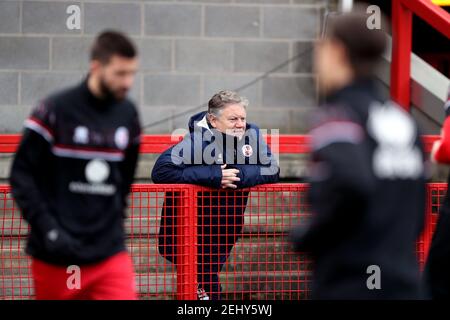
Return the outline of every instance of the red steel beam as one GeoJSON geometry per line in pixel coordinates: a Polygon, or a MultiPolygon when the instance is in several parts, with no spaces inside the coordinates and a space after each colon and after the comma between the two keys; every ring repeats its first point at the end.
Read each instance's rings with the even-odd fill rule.
{"type": "Polygon", "coordinates": [[[392,51],[391,74],[391,86],[390,90],[392,99],[404,108],[409,111],[410,107],[410,74],[411,62],[412,40],[412,13],[408,8],[404,6],[401,0],[392,1],[392,51]]]}
{"type": "Polygon", "coordinates": [[[447,11],[440,7],[434,4],[429,0],[402,0],[398,2],[400,2],[411,11],[425,21],[435,29],[450,39],[450,15],[447,11]]]}
{"type": "Polygon", "coordinates": [[[415,14],[445,36],[450,39],[450,14],[440,7],[435,5],[430,0],[394,0],[392,3],[392,34],[393,38],[391,72],[391,98],[407,110],[410,110],[410,85],[411,63],[412,39],[412,20],[413,14],[415,14]]]}

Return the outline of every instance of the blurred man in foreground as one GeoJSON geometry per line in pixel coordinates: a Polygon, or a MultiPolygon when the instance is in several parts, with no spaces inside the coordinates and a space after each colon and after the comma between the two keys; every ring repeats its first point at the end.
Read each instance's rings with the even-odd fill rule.
{"type": "Polygon", "coordinates": [[[415,243],[423,227],[425,200],[424,156],[417,127],[411,116],[398,106],[387,100],[378,92],[373,73],[386,47],[385,33],[381,30],[367,28],[368,15],[357,11],[331,17],[324,37],[317,45],[315,52],[315,68],[324,102],[313,118],[311,137],[312,148],[310,201],[313,214],[311,224],[306,228],[298,228],[293,231],[293,241],[297,250],[310,253],[315,261],[312,291],[312,299],[417,299],[421,297],[419,268],[415,252],[415,243]]]}
{"type": "Polygon", "coordinates": [[[51,95],[40,102],[26,121],[22,139],[13,163],[10,178],[13,195],[25,219],[32,226],[26,252],[32,256],[32,271],[37,299],[136,299],[132,262],[125,246],[124,222],[127,196],[134,176],[140,142],[140,128],[139,119],[134,104],[125,97],[132,85],[137,68],[137,53],[131,41],[119,32],[107,31],[98,36],[92,48],[89,75],[78,85],[51,95]]]}

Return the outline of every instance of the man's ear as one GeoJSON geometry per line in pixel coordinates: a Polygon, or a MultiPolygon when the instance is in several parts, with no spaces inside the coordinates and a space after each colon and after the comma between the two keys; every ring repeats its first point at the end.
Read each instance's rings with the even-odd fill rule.
{"type": "Polygon", "coordinates": [[[101,66],[101,62],[97,60],[91,60],[90,63],[90,71],[91,75],[93,73],[98,73],[99,69],[100,71],[101,66]]]}
{"type": "Polygon", "coordinates": [[[335,54],[335,56],[339,59],[339,63],[346,66],[351,69],[350,55],[348,50],[342,42],[335,40],[333,43],[333,47],[335,54]]]}
{"type": "Polygon", "coordinates": [[[209,113],[207,114],[207,118],[212,127],[215,128],[217,127],[216,118],[215,116],[209,113]]]}

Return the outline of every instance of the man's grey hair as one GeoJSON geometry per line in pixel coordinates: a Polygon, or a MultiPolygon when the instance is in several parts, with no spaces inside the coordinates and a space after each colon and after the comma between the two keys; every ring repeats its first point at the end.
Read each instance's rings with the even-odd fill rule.
{"type": "Polygon", "coordinates": [[[208,113],[216,116],[220,116],[221,111],[225,107],[230,104],[241,104],[244,108],[248,108],[249,102],[246,98],[241,96],[236,92],[228,90],[223,90],[213,95],[213,97],[209,100],[208,105],[208,113]]]}

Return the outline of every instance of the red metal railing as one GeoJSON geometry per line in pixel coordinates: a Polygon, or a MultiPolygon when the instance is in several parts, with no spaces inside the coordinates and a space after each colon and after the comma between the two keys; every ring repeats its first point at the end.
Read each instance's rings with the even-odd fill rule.
{"type": "MultiPolygon", "coordinates": [[[[279,154],[303,154],[309,152],[309,146],[310,138],[306,135],[281,135],[277,136],[271,135],[264,136],[269,146],[273,147],[275,143],[279,154]]],[[[183,136],[157,135],[143,135],[140,152],[149,154],[154,153],[160,153],[164,151],[181,140],[183,136]]],[[[21,135],[19,134],[2,134],[0,137],[0,153],[14,153],[16,150],[20,141],[21,135]]],[[[439,136],[431,135],[424,135],[422,138],[426,152],[430,152],[433,142],[439,139],[439,136]]]]}
{"type": "Polygon", "coordinates": [[[412,40],[412,20],[413,14],[415,14],[445,36],[450,39],[450,14],[446,12],[443,8],[437,6],[428,0],[394,0],[392,3],[392,28],[393,42],[391,72],[391,98],[405,108],[409,110],[410,106],[410,84],[411,62],[412,40]]]}
{"type": "MultiPolygon", "coordinates": [[[[133,186],[125,227],[128,235],[127,242],[135,266],[137,289],[142,299],[196,299],[196,284],[202,281],[205,286],[212,283],[214,263],[218,271],[218,278],[222,287],[221,298],[234,299],[307,299],[309,295],[309,280],[311,263],[306,254],[298,255],[292,251],[287,237],[289,229],[296,225],[305,223],[310,216],[309,207],[306,200],[308,186],[304,184],[282,184],[264,185],[241,191],[219,191],[192,185],[168,185],[141,184],[133,186]],[[172,263],[162,257],[161,253],[175,249],[176,261],[172,263]],[[173,225],[161,225],[161,214],[174,219],[173,225]],[[227,219],[223,221],[216,217],[226,212],[220,213],[222,209],[226,210],[227,219]],[[212,243],[218,251],[214,253],[204,248],[212,243]],[[220,262],[221,247],[225,253],[226,261],[220,262]],[[204,241],[209,237],[217,236],[218,241],[204,241]],[[223,226],[214,230],[217,225],[223,226]],[[240,214],[243,220],[239,221],[240,214]]],[[[29,257],[23,252],[29,226],[23,221],[7,186],[0,186],[0,201],[1,205],[0,224],[0,299],[28,299],[34,296],[29,257]]],[[[417,242],[417,257],[422,267],[425,261],[441,203],[447,188],[446,184],[429,184],[427,194],[426,225],[423,234],[417,242]]]]}
{"type": "MultiPolygon", "coordinates": [[[[212,258],[214,254],[204,252],[205,240],[214,233],[219,235],[216,242],[218,248],[226,248],[226,262],[220,265],[219,280],[223,286],[222,297],[230,299],[307,299],[309,294],[309,280],[310,262],[306,254],[298,255],[293,253],[287,239],[287,231],[295,225],[304,223],[310,215],[306,197],[308,186],[304,184],[284,184],[264,185],[241,191],[219,191],[192,185],[167,185],[139,184],[132,187],[126,223],[127,243],[132,256],[136,273],[137,289],[142,299],[196,299],[196,286],[200,279],[206,286],[212,282],[211,271],[198,267],[205,257],[212,258]],[[234,219],[224,221],[225,229],[212,231],[213,221],[220,212],[223,207],[234,219]],[[172,263],[161,255],[169,246],[166,239],[171,239],[176,248],[176,262],[172,263]],[[170,225],[160,225],[161,215],[177,218],[170,232],[161,232],[170,229],[170,225]],[[237,243],[230,248],[226,241],[229,236],[237,243]],[[243,221],[238,221],[242,213],[243,221]]],[[[28,299],[34,296],[28,256],[23,252],[28,228],[11,196],[9,186],[0,186],[0,299],[28,299]]],[[[425,262],[440,205],[446,190],[446,184],[428,184],[426,226],[423,234],[417,242],[417,257],[422,266],[425,262]]],[[[279,139],[279,153],[306,153],[309,149],[309,136],[291,136],[281,135],[279,139]]],[[[159,153],[178,141],[167,135],[155,136],[144,136],[141,151],[145,153],[159,153]]],[[[0,152],[12,152],[16,150],[21,135],[1,135],[0,140],[0,152]]],[[[423,136],[423,142],[428,153],[437,136],[423,136]]],[[[276,142],[268,136],[268,144],[276,142]]]]}
{"type": "MultiPolygon", "coordinates": [[[[306,255],[299,256],[293,252],[288,240],[288,232],[291,227],[305,222],[310,214],[306,199],[307,186],[303,184],[285,184],[263,185],[248,190],[232,191],[219,191],[192,185],[168,185],[140,184],[133,185],[129,203],[128,218],[125,225],[128,237],[127,242],[135,268],[137,289],[142,299],[196,299],[196,283],[202,281],[204,286],[209,286],[213,274],[212,269],[219,268],[218,276],[222,287],[222,298],[233,299],[308,299],[310,262],[306,255]],[[161,252],[176,250],[176,262],[172,263],[162,257],[161,252]],[[177,220],[172,224],[160,225],[161,214],[177,220]],[[208,251],[211,242],[218,252],[208,251]],[[220,262],[220,252],[227,252],[224,259],[220,262]],[[222,225],[214,230],[219,221],[222,225]],[[216,237],[217,241],[206,240],[216,237]]],[[[30,270],[30,258],[23,252],[28,228],[13,200],[8,186],[0,186],[0,288],[0,299],[28,299],[33,297],[34,293],[30,270]]]]}

